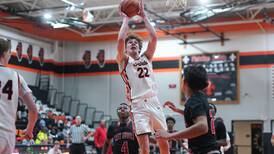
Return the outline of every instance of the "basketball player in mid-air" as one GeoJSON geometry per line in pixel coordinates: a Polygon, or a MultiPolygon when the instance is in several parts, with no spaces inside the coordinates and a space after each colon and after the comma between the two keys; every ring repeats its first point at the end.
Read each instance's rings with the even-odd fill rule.
{"type": "MultiPolygon", "coordinates": [[[[139,16],[142,17],[146,28],[149,34],[150,38],[147,48],[144,53],[141,53],[142,45],[142,40],[138,37],[134,35],[128,35],[129,25],[128,27],[129,18],[125,15],[123,15],[123,22],[118,35],[117,58],[120,73],[126,85],[127,97],[131,105],[133,115],[133,119],[135,126],[136,131],[137,139],[139,143],[140,149],[141,154],[149,154],[149,135],[156,130],[167,130],[167,126],[165,121],[165,117],[161,106],[157,97],[157,89],[152,67],[152,59],[156,48],[157,38],[155,30],[149,21],[144,11],[143,1],[141,0],[141,5],[139,16]]],[[[169,153],[168,142],[159,138],[157,141],[161,153],[164,154],[169,153]]]]}
{"type": "Polygon", "coordinates": [[[32,138],[33,136],[32,132],[36,122],[38,115],[37,109],[32,97],[31,91],[28,87],[24,79],[16,72],[11,69],[6,67],[10,58],[11,52],[10,50],[11,46],[10,42],[4,39],[0,39],[0,97],[0,114],[1,118],[0,119],[0,154],[11,154],[14,148],[15,144],[15,134],[16,130],[15,126],[16,114],[18,102],[19,97],[21,97],[28,108],[29,112],[28,113],[28,123],[27,128],[23,132],[27,138],[32,138]]]}
{"type": "Polygon", "coordinates": [[[132,122],[129,117],[130,111],[130,107],[125,103],[123,103],[118,106],[117,111],[117,115],[118,113],[119,120],[117,123],[113,124],[108,128],[107,135],[107,139],[104,145],[103,152],[103,154],[106,154],[108,150],[110,143],[112,147],[113,154],[138,154],[139,152],[138,148],[139,150],[138,142],[135,135],[133,130],[133,126],[132,122]],[[111,142],[112,140],[112,145],[111,142]]]}
{"type": "Polygon", "coordinates": [[[185,105],[184,111],[176,108],[171,102],[165,104],[174,111],[180,113],[184,115],[186,125],[186,129],[179,131],[170,133],[166,131],[161,130],[156,132],[156,138],[160,138],[169,140],[172,139],[188,139],[189,148],[192,154],[220,154],[217,144],[215,136],[216,133],[214,125],[214,118],[210,109],[207,99],[206,95],[201,91],[208,86],[208,79],[206,70],[201,66],[189,66],[184,69],[184,73],[182,79],[182,84],[181,89],[184,93],[187,99],[185,105]]]}

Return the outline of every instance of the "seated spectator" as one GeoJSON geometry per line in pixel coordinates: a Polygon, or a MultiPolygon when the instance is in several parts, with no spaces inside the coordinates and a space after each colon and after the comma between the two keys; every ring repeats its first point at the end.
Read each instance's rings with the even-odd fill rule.
{"type": "Polygon", "coordinates": [[[63,129],[59,128],[58,129],[56,136],[56,139],[59,141],[61,141],[65,139],[65,136],[63,132],[63,129]]]}
{"type": "Polygon", "coordinates": [[[37,135],[37,137],[35,141],[35,144],[48,144],[48,139],[47,128],[45,127],[43,127],[42,130],[41,129],[37,135]]]}
{"type": "Polygon", "coordinates": [[[226,139],[227,145],[226,146],[222,146],[221,149],[221,153],[224,154],[225,154],[225,152],[229,150],[231,146],[230,139],[230,137],[228,133],[226,133],[226,139]]]}
{"type": "Polygon", "coordinates": [[[48,154],[62,154],[61,150],[60,149],[60,145],[59,141],[55,141],[54,144],[53,148],[51,148],[48,152],[48,154]]]}

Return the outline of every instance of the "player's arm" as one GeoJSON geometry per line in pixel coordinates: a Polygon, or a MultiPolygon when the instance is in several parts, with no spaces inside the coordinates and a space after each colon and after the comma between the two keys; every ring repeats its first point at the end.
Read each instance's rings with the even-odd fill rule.
{"type": "Polygon", "coordinates": [[[88,128],[89,127],[85,125],[84,128],[85,126],[85,132],[88,134],[84,137],[84,141],[88,140],[91,136],[94,136],[94,132],[93,132],[88,128]]]}
{"type": "Polygon", "coordinates": [[[36,123],[38,116],[38,112],[35,104],[33,100],[33,97],[31,91],[27,85],[24,79],[19,75],[18,74],[19,88],[19,95],[21,99],[22,99],[24,104],[27,106],[28,110],[28,122],[27,127],[24,132],[25,134],[26,135],[31,138],[33,137],[33,135],[32,133],[36,123]]]}
{"type": "Polygon", "coordinates": [[[173,111],[178,113],[182,115],[184,115],[184,110],[178,108],[174,105],[175,104],[169,101],[166,101],[163,106],[163,107],[167,107],[171,109],[173,111]]]}
{"type": "Polygon", "coordinates": [[[107,131],[107,138],[103,146],[102,154],[106,154],[109,148],[109,146],[114,135],[113,132],[114,127],[111,125],[110,125],[107,131]]]}
{"type": "Polygon", "coordinates": [[[116,59],[118,64],[121,64],[124,60],[125,62],[126,57],[125,52],[125,41],[129,28],[128,24],[129,20],[129,18],[121,12],[122,16],[123,16],[123,20],[122,25],[119,32],[118,36],[117,45],[117,52],[116,59]]]}
{"type": "Polygon", "coordinates": [[[110,142],[111,144],[111,139],[107,138],[105,142],[103,147],[102,154],[106,154],[109,148],[110,142]]]}
{"type": "Polygon", "coordinates": [[[156,136],[157,138],[170,139],[181,139],[188,138],[186,139],[193,138],[206,134],[208,131],[207,117],[204,115],[202,115],[197,117],[193,120],[195,124],[183,130],[177,132],[171,133],[169,133],[165,131],[160,131],[156,132],[156,136]]]}
{"type": "Polygon", "coordinates": [[[141,5],[139,6],[141,6],[139,15],[142,17],[146,28],[149,34],[149,41],[148,46],[144,54],[145,54],[146,57],[151,61],[155,52],[157,43],[157,36],[156,32],[154,28],[151,24],[148,18],[145,13],[144,8],[143,0],[140,1],[141,5]]]}

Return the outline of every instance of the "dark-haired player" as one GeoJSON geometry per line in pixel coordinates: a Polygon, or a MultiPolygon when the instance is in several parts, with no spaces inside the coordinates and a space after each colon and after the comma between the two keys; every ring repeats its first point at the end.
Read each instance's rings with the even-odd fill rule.
{"type": "Polygon", "coordinates": [[[166,139],[188,139],[189,148],[193,154],[220,154],[215,137],[214,119],[212,115],[209,110],[209,106],[206,95],[201,91],[208,86],[208,82],[207,73],[205,69],[201,66],[190,66],[185,68],[182,80],[182,89],[187,99],[185,104],[184,115],[186,125],[186,129],[177,132],[171,133],[166,132],[161,130],[156,132],[156,137],[166,139]]]}
{"type": "Polygon", "coordinates": [[[113,124],[108,128],[107,135],[107,139],[104,145],[103,150],[103,154],[106,154],[110,144],[112,145],[112,148],[113,154],[138,154],[139,152],[139,148],[137,139],[133,130],[133,126],[132,122],[129,118],[130,107],[125,103],[121,103],[117,109],[117,113],[119,118],[118,122],[113,124]]]}
{"type": "MultiPolygon", "coordinates": [[[[136,133],[140,148],[140,154],[149,154],[149,135],[156,130],[167,130],[167,128],[163,111],[157,96],[157,87],[153,71],[152,64],[152,59],[156,49],[157,39],[156,33],[154,28],[149,21],[148,17],[145,14],[143,6],[143,0],[140,0],[141,4],[140,15],[143,19],[146,30],[147,29],[149,36],[149,40],[147,48],[143,53],[141,53],[142,45],[142,40],[137,37],[133,35],[127,36],[129,28],[128,24],[129,22],[129,17],[124,16],[122,25],[119,32],[118,38],[117,53],[117,57],[116,59],[119,66],[119,70],[122,77],[126,85],[127,95],[128,100],[131,104],[133,119],[136,129],[136,133]]],[[[161,154],[165,154],[169,153],[168,142],[165,140],[157,139],[161,154]]]]}

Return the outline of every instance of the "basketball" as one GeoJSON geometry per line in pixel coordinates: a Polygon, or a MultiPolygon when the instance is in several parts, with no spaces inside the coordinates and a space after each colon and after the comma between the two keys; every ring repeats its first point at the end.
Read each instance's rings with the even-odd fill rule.
{"type": "Polygon", "coordinates": [[[138,14],[138,13],[140,9],[139,5],[139,1],[137,0],[123,0],[120,5],[121,9],[121,11],[127,15],[128,17],[132,17],[138,14]]]}

